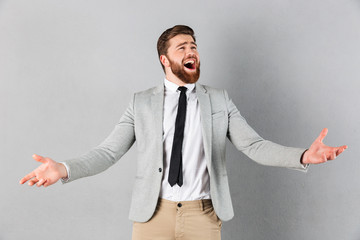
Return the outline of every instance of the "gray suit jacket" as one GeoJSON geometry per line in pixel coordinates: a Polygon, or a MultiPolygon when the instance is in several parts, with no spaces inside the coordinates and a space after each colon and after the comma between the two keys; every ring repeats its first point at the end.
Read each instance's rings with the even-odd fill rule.
{"type": "MultiPolygon", "coordinates": [[[[129,106],[112,132],[103,143],[88,153],[76,159],[65,161],[69,168],[69,181],[96,174],[105,170],[112,165],[125,154],[136,140],[138,153],[136,178],[134,184],[129,218],[134,221],[145,222],[151,218],[155,210],[159,195],[163,173],[163,111],[164,85],[162,85],[135,94],[129,106]]],[[[196,92],[200,106],[202,130],[206,162],[210,178],[210,186],[211,196],[215,211],[219,218],[224,221],[230,220],[234,214],[229,190],[227,172],[225,162],[225,145],[227,137],[234,144],[236,148],[260,164],[292,168],[306,171],[306,167],[300,164],[300,158],[305,149],[285,147],[263,139],[249,126],[229,97],[226,91],[216,89],[196,83],[196,92]]]]}

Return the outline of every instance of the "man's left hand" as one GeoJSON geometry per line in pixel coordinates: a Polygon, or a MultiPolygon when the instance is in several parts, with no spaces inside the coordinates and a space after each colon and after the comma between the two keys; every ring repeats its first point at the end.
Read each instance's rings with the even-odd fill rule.
{"type": "Polygon", "coordinates": [[[327,146],[322,142],[326,135],[327,135],[328,129],[324,128],[317,139],[313,142],[309,149],[304,153],[302,158],[301,161],[302,164],[317,164],[327,162],[328,160],[332,160],[334,159],[346,149],[348,149],[346,145],[339,147],[333,147],[327,146]]]}

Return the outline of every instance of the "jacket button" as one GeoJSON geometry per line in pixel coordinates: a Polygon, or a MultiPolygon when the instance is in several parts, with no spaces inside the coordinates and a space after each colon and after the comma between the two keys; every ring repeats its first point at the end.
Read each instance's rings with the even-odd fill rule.
{"type": "Polygon", "coordinates": [[[157,169],[160,171],[158,172],[162,172],[162,168],[157,169]]]}

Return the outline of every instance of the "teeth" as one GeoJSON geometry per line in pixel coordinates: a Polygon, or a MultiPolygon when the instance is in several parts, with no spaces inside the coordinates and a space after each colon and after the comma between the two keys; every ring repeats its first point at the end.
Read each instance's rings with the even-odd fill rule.
{"type": "Polygon", "coordinates": [[[190,60],[185,63],[186,64],[190,64],[188,63],[193,64],[194,64],[195,61],[194,60],[190,60]]]}

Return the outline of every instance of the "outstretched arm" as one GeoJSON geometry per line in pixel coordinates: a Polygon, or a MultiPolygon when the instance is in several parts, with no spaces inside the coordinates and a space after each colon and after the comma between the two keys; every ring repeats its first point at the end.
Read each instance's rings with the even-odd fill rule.
{"type": "Polygon", "coordinates": [[[322,142],[328,132],[328,128],[324,128],[317,139],[313,142],[309,149],[304,153],[302,158],[301,161],[302,164],[317,164],[326,162],[329,160],[333,160],[346,149],[348,149],[346,145],[338,147],[333,147],[327,146],[322,142]]]}
{"type": "Polygon", "coordinates": [[[34,154],[33,157],[36,161],[42,163],[40,166],[20,180],[20,184],[23,184],[28,181],[28,185],[32,186],[32,185],[36,184],[38,187],[42,186],[46,187],[51,185],[57,182],[59,179],[68,177],[67,176],[67,172],[65,166],[61,163],[59,163],[49,158],[47,158],[34,154]]]}
{"type": "Polygon", "coordinates": [[[20,185],[28,181],[30,186],[37,184],[37,186],[44,186],[46,187],[55,183],[60,179],[64,179],[63,183],[69,182],[80,178],[95,175],[105,170],[114,164],[118,160],[128,151],[135,141],[135,139],[133,105],[133,99],[130,103],[128,108],[120,119],[120,120],[111,133],[100,145],[79,157],[67,160],[62,163],[57,162],[49,158],[45,158],[37,155],[33,155],[34,159],[42,163],[43,164],[20,180],[20,185]]]}

